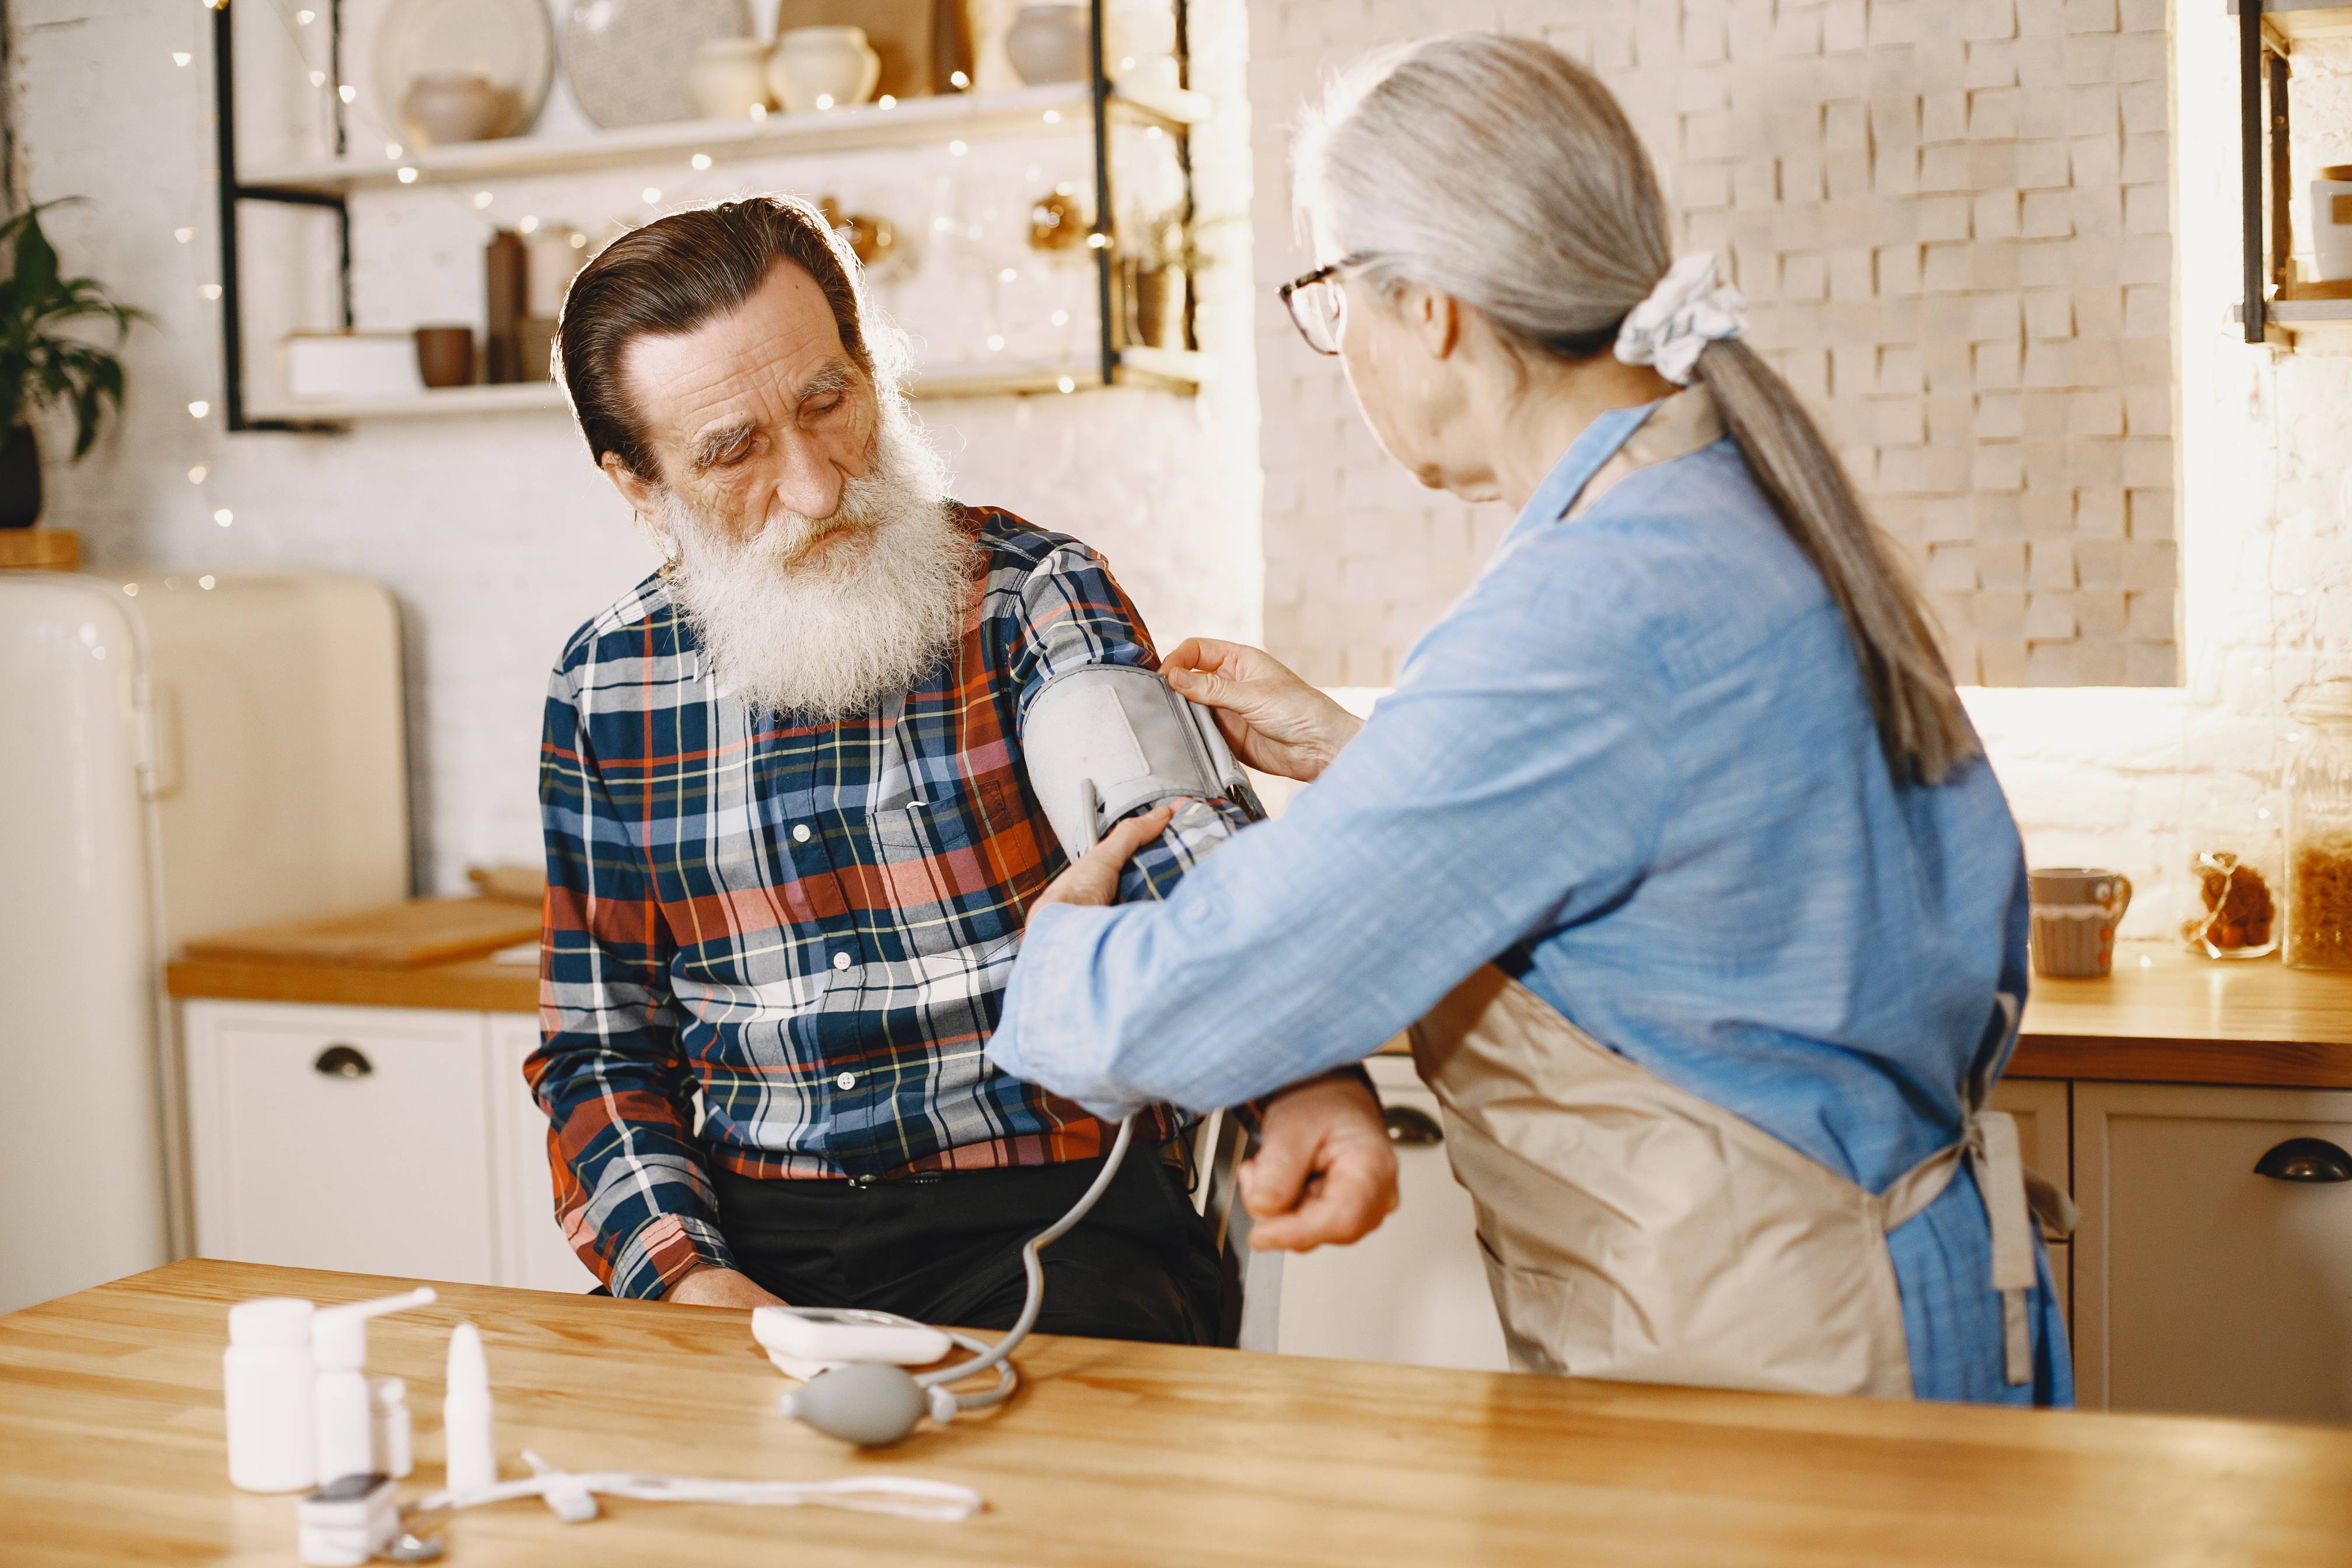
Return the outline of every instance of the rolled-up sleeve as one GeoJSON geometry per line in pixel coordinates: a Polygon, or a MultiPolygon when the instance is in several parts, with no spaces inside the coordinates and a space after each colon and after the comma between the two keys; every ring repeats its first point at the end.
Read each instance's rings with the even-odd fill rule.
{"type": "Polygon", "coordinates": [[[1491,571],[1415,652],[1398,687],[1335,763],[1277,819],[1240,835],[1157,904],[1044,909],[1031,923],[989,1055],[998,1065],[1097,1109],[1157,1099],[1196,1109],[1238,1103],[1371,1053],[1474,969],[1540,930],[1601,911],[1639,881],[1671,802],[1673,771],[1656,725],[1668,706],[1666,675],[1622,623],[1579,625],[1580,601],[1599,609],[1615,589],[1601,573],[1569,596],[1506,571],[1491,571]]]}
{"type": "Polygon", "coordinates": [[[558,1220],[575,1251],[616,1296],[657,1297],[697,1264],[733,1265],[718,1227],[712,1184],[693,1129],[694,1081],[682,1056],[667,980],[672,945],[643,855],[612,803],[578,706],[583,690],[593,689],[593,664],[577,650],[554,674],[545,711],[540,783],[548,881],[542,934],[541,1046],[525,1062],[525,1074],[550,1122],[548,1147],[558,1220]]]}

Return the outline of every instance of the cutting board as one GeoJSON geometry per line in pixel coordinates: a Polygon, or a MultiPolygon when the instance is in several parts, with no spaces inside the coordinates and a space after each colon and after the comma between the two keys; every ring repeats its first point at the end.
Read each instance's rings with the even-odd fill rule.
{"type": "Polygon", "coordinates": [[[348,915],[252,927],[188,941],[184,956],[194,962],[278,962],[401,969],[423,967],[484,955],[510,945],[537,939],[541,929],[540,912],[535,907],[489,897],[428,898],[348,915]]]}

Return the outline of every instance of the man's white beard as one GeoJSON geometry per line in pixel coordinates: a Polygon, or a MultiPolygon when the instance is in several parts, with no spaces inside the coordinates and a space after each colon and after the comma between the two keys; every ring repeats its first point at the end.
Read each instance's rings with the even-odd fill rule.
{"type": "Polygon", "coordinates": [[[679,552],[668,584],[723,687],[740,695],[752,709],[833,721],[873,710],[891,696],[904,695],[940,664],[960,634],[974,589],[969,574],[975,546],[955,526],[946,505],[944,468],[903,413],[885,405],[867,475],[846,483],[834,515],[815,521],[793,513],[772,517],[756,537],[740,542],[672,491],[664,492],[662,527],[679,552]],[[871,537],[826,545],[829,558],[802,559],[823,536],[845,527],[871,537]]]}

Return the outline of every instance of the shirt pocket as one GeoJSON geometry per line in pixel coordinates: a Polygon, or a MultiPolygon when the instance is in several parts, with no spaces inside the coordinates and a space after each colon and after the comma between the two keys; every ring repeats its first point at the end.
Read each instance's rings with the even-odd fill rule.
{"type": "Polygon", "coordinates": [[[976,962],[989,950],[1004,947],[1021,930],[1020,908],[1012,891],[997,879],[982,847],[982,831],[960,797],[877,807],[868,815],[877,885],[872,919],[877,927],[894,927],[910,956],[968,955],[976,962]]]}

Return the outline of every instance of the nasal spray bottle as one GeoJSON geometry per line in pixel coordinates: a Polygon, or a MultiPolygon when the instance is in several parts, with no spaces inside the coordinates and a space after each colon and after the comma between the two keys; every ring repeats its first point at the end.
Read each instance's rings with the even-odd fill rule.
{"type": "Polygon", "coordinates": [[[315,1365],[315,1448],[317,1474],[321,1483],[331,1483],[344,1476],[377,1472],[383,1468],[377,1459],[371,1392],[365,1372],[367,1320],[377,1316],[434,1302],[437,1295],[426,1287],[399,1295],[316,1311],[312,1319],[312,1356],[315,1365]]]}
{"type": "Polygon", "coordinates": [[[444,1411],[446,1486],[453,1492],[463,1494],[496,1486],[499,1477],[486,1359],[478,1328],[469,1322],[461,1322],[452,1333],[448,1349],[444,1411]]]}

